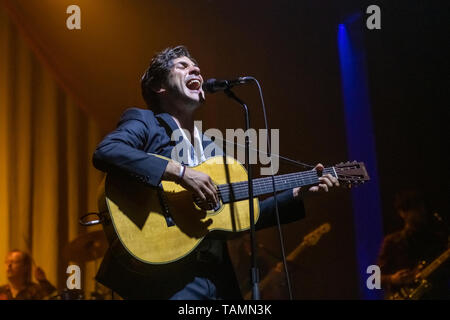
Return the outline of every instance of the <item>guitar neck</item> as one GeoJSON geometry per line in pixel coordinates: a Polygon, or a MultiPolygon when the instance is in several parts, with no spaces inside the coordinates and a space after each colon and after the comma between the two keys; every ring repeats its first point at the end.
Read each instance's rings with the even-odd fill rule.
{"type": "MultiPolygon", "coordinates": [[[[274,184],[276,192],[284,191],[289,189],[317,184],[320,181],[316,171],[304,171],[294,173],[275,176],[273,182],[272,177],[268,177],[253,179],[253,193],[254,197],[266,194],[273,193],[274,189],[274,184]]],[[[235,201],[244,200],[249,198],[249,194],[248,181],[242,181],[229,184],[223,184],[218,186],[219,192],[223,202],[227,203],[235,201]]],[[[323,174],[331,174],[332,176],[337,178],[337,174],[334,167],[324,168],[323,174]]]]}
{"type": "Polygon", "coordinates": [[[422,270],[418,276],[419,277],[423,279],[425,279],[429,276],[450,257],[450,249],[448,249],[436,259],[429,265],[424,269],[422,270]]]}
{"type": "Polygon", "coordinates": [[[290,262],[294,261],[301,252],[306,248],[307,244],[304,242],[303,242],[295,248],[286,258],[286,261],[290,262]]]}

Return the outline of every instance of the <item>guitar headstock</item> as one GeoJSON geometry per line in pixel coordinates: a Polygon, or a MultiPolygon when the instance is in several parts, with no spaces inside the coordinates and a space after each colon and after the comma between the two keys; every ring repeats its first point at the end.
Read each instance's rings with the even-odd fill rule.
{"type": "Polygon", "coordinates": [[[347,162],[338,164],[334,167],[338,178],[339,182],[345,186],[350,187],[359,185],[365,182],[370,180],[370,178],[363,162],[358,162],[355,161],[351,162],[347,162]]]}

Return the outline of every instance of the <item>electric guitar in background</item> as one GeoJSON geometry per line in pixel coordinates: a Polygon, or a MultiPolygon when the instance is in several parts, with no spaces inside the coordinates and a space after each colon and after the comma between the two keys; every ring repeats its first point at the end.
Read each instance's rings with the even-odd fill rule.
{"type": "Polygon", "coordinates": [[[450,248],[444,252],[437,258],[427,266],[425,268],[426,262],[421,262],[417,268],[419,271],[415,276],[415,281],[411,286],[407,286],[403,287],[399,290],[388,297],[391,300],[417,300],[421,298],[427,291],[431,289],[432,284],[427,280],[440,266],[450,258],[450,248]]]}
{"type": "MultiPolygon", "coordinates": [[[[304,237],[303,241],[286,257],[286,262],[294,262],[297,257],[308,247],[316,245],[322,236],[330,231],[331,227],[329,223],[325,223],[304,237]]],[[[271,283],[273,279],[279,277],[283,270],[283,263],[279,262],[275,267],[271,269],[267,275],[259,282],[259,288],[261,292],[271,283]]],[[[244,298],[248,301],[251,297],[252,291],[248,291],[244,298]]]]}
{"type": "MultiPolygon", "coordinates": [[[[103,226],[112,249],[122,246],[122,252],[126,252],[138,261],[148,265],[156,265],[174,262],[188,255],[210,232],[218,235],[228,232],[238,232],[250,229],[249,216],[249,202],[247,173],[243,165],[233,158],[226,156],[215,156],[192,168],[209,175],[217,187],[220,201],[216,207],[211,210],[203,210],[198,206],[199,202],[185,189],[172,181],[162,181],[162,188],[150,188],[130,178],[125,179],[108,173],[100,189],[99,204],[99,212],[108,212],[103,221],[103,226]]],[[[338,179],[341,185],[350,187],[361,184],[370,179],[362,162],[348,162],[324,169],[323,174],[330,174],[338,179]]],[[[298,187],[314,185],[320,181],[316,170],[312,170],[275,176],[275,188],[277,192],[298,187]]],[[[257,196],[273,193],[272,176],[253,179],[255,222],[259,219],[259,204],[257,196]]]]}

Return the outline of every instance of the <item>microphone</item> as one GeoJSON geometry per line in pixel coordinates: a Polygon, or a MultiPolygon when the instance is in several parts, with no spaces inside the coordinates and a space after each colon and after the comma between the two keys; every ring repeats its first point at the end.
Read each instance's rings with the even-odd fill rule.
{"type": "Polygon", "coordinates": [[[250,77],[239,77],[239,78],[232,80],[219,80],[212,78],[205,81],[202,86],[203,90],[208,93],[214,93],[219,91],[223,91],[231,88],[237,85],[244,84],[248,82],[253,79],[250,77]]]}

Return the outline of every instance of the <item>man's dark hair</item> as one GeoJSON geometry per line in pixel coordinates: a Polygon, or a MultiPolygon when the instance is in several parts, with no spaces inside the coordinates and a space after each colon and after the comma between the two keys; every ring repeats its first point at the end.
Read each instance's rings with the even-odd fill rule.
{"type": "Polygon", "coordinates": [[[159,87],[166,81],[171,68],[172,68],[174,59],[185,56],[190,59],[196,64],[198,63],[194,60],[185,46],[179,45],[179,46],[167,48],[156,54],[152,59],[150,65],[142,77],[141,82],[142,95],[148,107],[156,113],[161,112],[159,104],[159,99],[158,94],[151,89],[159,87]]]}
{"type": "Polygon", "coordinates": [[[421,193],[417,190],[410,189],[408,190],[402,190],[396,194],[394,202],[394,206],[397,211],[408,211],[414,209],[419,209],[423,208],[426,209],[427,205],[426,201],[421,193]]]}

